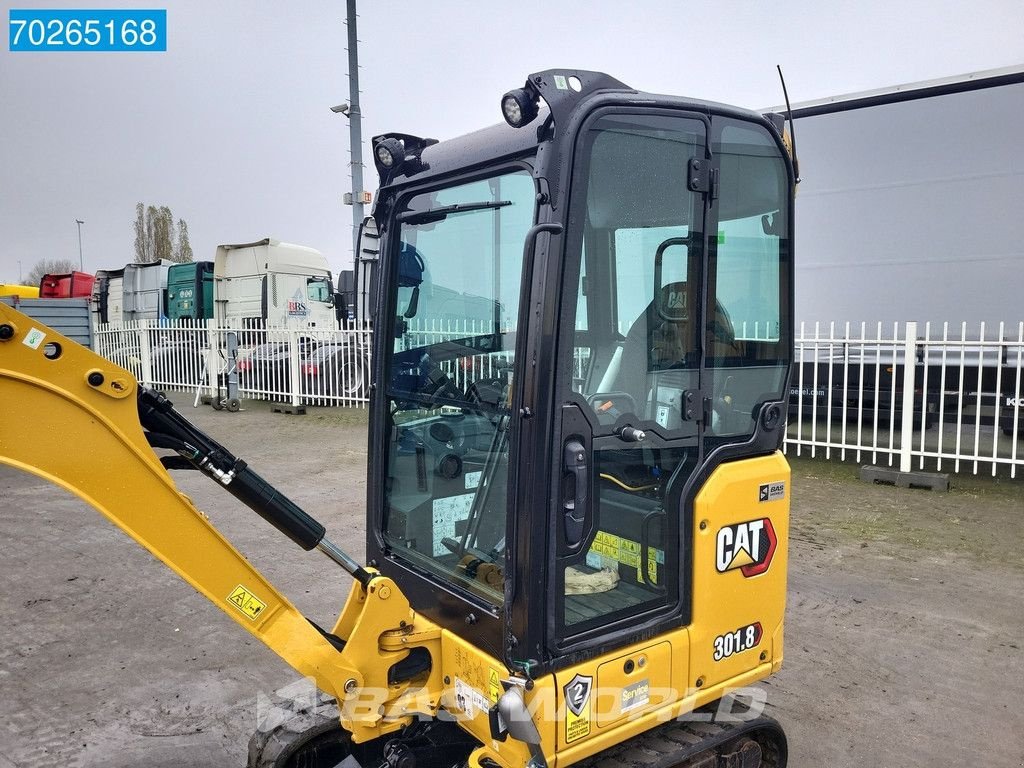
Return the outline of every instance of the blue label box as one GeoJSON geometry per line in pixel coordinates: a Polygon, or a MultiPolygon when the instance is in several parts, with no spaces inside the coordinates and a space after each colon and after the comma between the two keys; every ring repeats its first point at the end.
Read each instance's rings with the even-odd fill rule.
{"type": "Polygon", "coordinates": [[[14,52],[163,52],[167,50],[167,13],[165,9],[112,10],[64,9],[36,10],[10,9],[9,14],[9,51],[14,52]]]}

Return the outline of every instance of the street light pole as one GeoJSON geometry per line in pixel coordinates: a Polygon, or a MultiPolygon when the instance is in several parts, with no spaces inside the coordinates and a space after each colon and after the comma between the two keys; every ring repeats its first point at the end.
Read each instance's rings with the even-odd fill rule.
{"type": "Polygon", "coordinates": [[[358,236],[359,228],[364,216],[364,208],[362,200],[363,190],[361,124],[361,113],[359,103],[356,6],[356,0],[347,0],[347,25],[349,80],[350,92],[348,116],[350,132],[351,175],[352,187],[353,243],[353,262],[358,259],[358,236]]]}
{"type": "Polygon", "coordinates": [[[81,220],[76,219],[76,223],[78,227],[78,235],[80,258],[80,270],[84,272],[84,263],[82,247],[82,242],[81,227],[85,222],[81,220]]]}

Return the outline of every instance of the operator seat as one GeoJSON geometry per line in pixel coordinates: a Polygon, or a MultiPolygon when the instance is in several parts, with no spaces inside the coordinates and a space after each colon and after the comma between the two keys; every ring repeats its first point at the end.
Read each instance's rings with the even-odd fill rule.
{"type": "MultiPolygon", "coordinates": [[[[632,396],[643,417],[649,418],[646,407],[649,391],[653,383],[650,374],[663,370],[695,366],[697,350],[696,339],[690,317],[671,319],[662,317],[653,300],[631,325],[623,344],[617,375],[607,391],[625,392],[632,396]]],[[[690,288],[686,282],[673,282],[661,287],[661,307],[671,307],[681,301],[683,307],[693,308],[693,302],[689,296],[690,288]]]]}

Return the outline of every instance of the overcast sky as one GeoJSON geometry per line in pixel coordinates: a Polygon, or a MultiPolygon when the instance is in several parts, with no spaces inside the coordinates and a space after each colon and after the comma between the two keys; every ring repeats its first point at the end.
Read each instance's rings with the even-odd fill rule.
{"type": "MultiPolygon", "coordinates": [[[[343,0],[128,3],[15,2],[12,7],[167,7],[167,53],[11,53],[0,49],[0,282],[12,282],[40,258],[78,258],[76,218],[82,219],[86,271],[118,267],[132,260],[134,203],[165,205],[188,222],[196,259],[212,259],[217,243],[242,242],[270,236],[323,250],[335,271],[351,261],[351,210],[342,204],[342,194],[350,188],[347,121],[327,108],[348,99],[343,0]]],[[[641,90],[694,96],[759,108],[782,102],[774,64],[782,64],[793,102],[1024,63],[1024,20],[1020,0],[897,2],[638,2],[428,1],[420,2],[361,2],[359,27],[364,137],[395,130],[444,139],[499,121],[498,98],[535,71],[556,67],[602,70],[641,90]]],[[[366,187],[375,188],[376,175],[368,164],[366,187]]],[[[12,3],[0,2],[5,26],[12,3]]]]}

